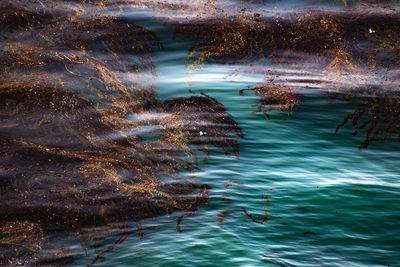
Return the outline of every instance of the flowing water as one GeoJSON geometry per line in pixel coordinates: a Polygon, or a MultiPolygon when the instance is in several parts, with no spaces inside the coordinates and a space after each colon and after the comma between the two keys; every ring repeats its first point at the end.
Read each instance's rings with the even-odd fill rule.
{"type": "Polygon", "coordinates": [[[397,1],[160,1],[25,1],[1,2],[1,47],[0,174],[0,264],[10,266],[235,266],[400,266],[400,92],[400,6],[397,1]]]}

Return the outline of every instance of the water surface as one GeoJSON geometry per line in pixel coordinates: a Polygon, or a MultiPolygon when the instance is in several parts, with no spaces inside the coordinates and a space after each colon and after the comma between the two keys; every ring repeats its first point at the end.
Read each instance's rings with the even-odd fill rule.
{"type": "Polygon", "coordinates": [[[6,1],[1,4],[2,72],[1,78],[0,147],[1,203],[0,263],[6,266],[64,265],[69,266],[395,266],[400,262],[399,141],[400,114],[399,73],[399,5],[394,1],[248,1],[124,1],[6,1]]]}

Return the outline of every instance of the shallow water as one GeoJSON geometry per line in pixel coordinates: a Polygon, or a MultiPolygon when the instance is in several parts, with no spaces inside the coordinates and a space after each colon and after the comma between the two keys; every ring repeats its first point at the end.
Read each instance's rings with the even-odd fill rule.
{"type": "MultiPolygon", "coordinates": [[[[335,132],[346,116],[353,113],[371,93],[373,99],[380,99],[375,90],[394,92],[394,103],[381,102],[392,110],[383,109],[382,113],[398,114],[399,61],[379,64],[373,68],[361,61],[353,71],[326,72],[326,65],[333,59],[321,54],[319,62],[313,62],[319,52],[291,50],[291,62],[278,62],[266,56],[260,66],[250,61],[222,63],[209,58],[201,69],[190,70],[190,64],[185,64],[188,52],[199,40],[192,36],[174,35],[175,25],[182,20],[184,24],[188,13],[196,17],[198,10],[183,10],[172,16],[162,7],[148,7],[150,2],[128,1],[120,5],[107,7],[86,4],[82,6],[94,14],[124,16],[128,22],[153,32],[162,44],[162,48],[153,48],[154,57],[150,59],[155,67],[155,78],[148,69],[143,71],[154,86],[155,97],[159,103],[175,98],[208,95],[223,105],[243,132],[244,138],[229,133],[239,144],[240,159],[233,154],[226,155],[220,147],[210,145],[210,156],[206,162],[201,160],[207,155],[189,143],[198,159],[198,168],[191,171],[179,170],[179,176],[200,185],[209,184],[207,204],[199,206],[194,212],[190,209],[162,212],[139,220],[142,230],[136,233],[136,229],[122,242],[96,260],[93,266],[397,266],[400,262],[400,162],[400,144],[397,140],[398,128],[392,128],[397,134],[381,142],[372,140],[365,149],[360,147],[366,136],[366,128],[356,135],[351,120],[335,132]],[[269,119],[261,112],[256,112],[262,98],[251,90],[239,91],[259,84],[272,77],[274,83],[291,89],[302,98],[291,111],[287,109],[268,111],[269,119]],[[338,98],[327,95],[338,91],[338,98]],[[359,87],[369,89],[359,92],[359,87]],[[164,17],[171,19],[163,22],[164,17]]],[[[259,2],[251,12],[260,12],[263,19],[282,18],[295,14],[306,14],[311,11],[336,17],[345,14],[367,14],[371,9],[378,18],[385,12],[394,25],[399,25],[398,3],[386,1],[380,6],[356,4],[345,1],[330,1],[306,6],[304,1],[292,1],[267,3],[259,2]]],[[[65,266],[84,266],[92,262],[99,250],[104,251],[118,239],[115,234],[104,235],[100,244],[93,244],[93,237],[87,236],[88,257],[81,243],[70,230],[50,232],[47,238],[57,248],[63,247],[75,256],[65,266]]],[[[85,82],[91,74],[80,65],[67,65],[53,71],[66,82],[65,88],[85,93],[85,99],[101,99],[100,95],[91,94],[85,82]],[[77,72],[88,75],[77,78],[77,72]]],[[[163,127],[152,121],[147,128],[125,131],[127,135],[139,136],[145,140],[158,139],[159,135],[150,135],[163,127]]],[[[168,116],[169,112],[155,112],[144,109],[137,113],[129,112],[123,117],[135,121],[168,116]]],[[[138,83],[138,72],[116,67],[124,83],[138,83]]],[[[105,51],[95,47],[86,51],[95,58],[107,60],[105,51]]],[[[4,87],[13,82],[37,79],[22,76],[18,78],[2,77],[4,87]]],[[[5,133],[14,126],[1,121],[1,138],[12,138],[5,133]]],[[[107,140],[119,140],[109,128],[100,133],[107,140]]],[[[236,2],[220,1],[218,7],[234,10],[236,2]]],[[[398,57],[399,50],[387,51],[382,57],[398,57]]],[[[75,156],[81,160],[68,163],[80,169],[84,156],[75,156]]],[[[55,137],[42,146],[61,146],[55,137]]],[[[9,206],[13,197],[11,193],[1,200],[9,206]]],[[[66,6],[79,8],[79,4],[61,0],[66,6]]],[[[5,164],[3,160],[1,174],[3,178],[8,176],[5,164]]],[[[360,37],[360,46],[368,47],[367,38],[360,37]]],[[[37,137],[20,137],[27,142],[35,142],[37,137]]],[[[116,197],[111,194],[99,196],[105,201],[116,197]]],[[[64,143],[76,150],[81,143],[64,143]]],[[[377,25],[358,25],[366,31],[377,25]]],[[[35,199],[39,205],[49,205],[42,199],[35,199]]],[[[16,168],[26,159],[23,155],[21,161],[14,164],[16,168]]],[[[38,1],[45,7],[51,3],[38,1]]],[[[144,87],[150,85],[144,77],[144,87]]],[[[41,76],[38,80],[52,80],[41,76]]],[[[398,116],[391,120],[398,124],[398,116]]],[[[3,238],[0,245],[8,245],[3,238]]],[[[32,264],[28,261],[21,264],[28,266],[32,264]]],[[[201,130],[199,136],[208,135],[201,130]]],[[[12,49],[2,49],[3,54],[12,49]]],[[[265,110],[274,105],[264,105],[265,110]]],[[[88,108],[83,116],[92,111],[88,108]]],[[[4,192],[8,190],[4,181],[4,192]]],[[[5,247],[0,253],[7,253],[5,247]]],[[[50,184],[44,190],[52,188],[50,184]]],[[[124,222],[122,217],[117,222],[124,222]]]]}

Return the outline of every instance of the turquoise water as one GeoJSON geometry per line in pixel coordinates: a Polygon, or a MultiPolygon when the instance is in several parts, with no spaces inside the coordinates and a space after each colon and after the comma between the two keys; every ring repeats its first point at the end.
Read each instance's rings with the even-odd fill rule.
{"type": "Polygon", "coordinates": [[[361,151],[357,149],[360,138],[353,138],[347,129],[335,135],[333,127],[340,122],[349,106],[345,104],[329,104],[316,98],[306,99],[290,119],[281,114],[273,114],[271,121],[266,121],[263,115],[253,115],[249,106],[253,99],[235,101],[236,95],[227,87],[215,92],[242,127],[245,137],[240,144],[241,160],[222,155],[215,151],[207,164],[200,166],[203,170],[197,174],[196,181],[209,184],[212,188],[209,205],[202,207],[194,214],[183,219],[181,225],[182,232],[176,231],[176,223],[179,213],[147,221],[143,225],[144,237],[142,241],[134,235],[106,256],[106,261],[96,265],[104,266],[306,266],[396,266],[400,259],[399,220],[399,179],[398,173],[399,143],[383,143],[361,151]],[[268,195],[268,223],[260,225],[252,222],[240,208],[244,207],[261,222],[264,203],[263,196],[273,186],[273,190],[268,195]],[[218,226],[218,214],[225,211],[231,214],[225,218],[222,226],[218,226]],[[223,184],[230,181],[236,181],[226,188],[223,184]],[[229,200],[220,201],[222,196],[227,196],[229,200]]]}
{"type": "MultiPolygon", "coordinates": [[[[185,61],[189,50],[197,41],[179,36],[173,38],[174,26],[160,23],[157,19],[163,14],[137,8],[128,8],[123,13],[130,22],[152,31],[160,38],[164,49],[155,49],[153,61],[157,76],[154,82],[156,97],[159,102],[176,97],[187,97],[204,93],[218,100],[242,129],[245,138],[239,139],[240,158],[230,155],[225,155],[221,149],[211,146],[211,155],[207,162],[203,162],[204,152],[196,152],[199,159],[199,169],[192,173],[179,173],[182,177],[210,186],[208,204],[200,207],[192,214],[184,216],[180,223],[180,232],[177,223],[186,212],[178,211],[142,220],[143,239],[134,231],[126,240],[104,255],[105,261],[98,260],[93,266],[319,266],[400,266],[400,143],[395,138],[381,142],[373,142],[365,149],[358,149],[364,139],[365,131],[353,136],[354,127],[349,122],[335,134],[336,127],[363,102],[362,96],[354,96],[350,101],[339,97],[333,100],[327,96],[327,91],[334,89],[332,79],[319,70],[318,66],[298,65],[291,68],[266,61],[267,69],[281,71],[279,81],[283,84],[292,86],[304,95],[290,117],[287,111],[271,111],[269,120],[261,113],[254,112],[261,98],[249,90],[239,95],[239,91],[263,81],[262,69],[251,74],[234,76],[230,75],[241,65],[206,62],[204,68],[189,74],[185,61]],[[325,78],[332,83],[312,83],[307,80],[325,78]],[[256,223],[245,213],[244,208],[254,219],[262,224],[256,223]]],[[[69,266],[84,266],[91,263],[96,254],[94,247],[89,245],[89,257],[84,257],[81,244],[75,239],[60,239],[55,235],[55,243],[79,254],[69,266]]],[[[388,77],[397,77],[388,82],[392,87],[398,86],[397,68],[370,70],[366,67],[364,72],[355,78],[361,84],[367,82],[379,84],[388,77]]],[[[341,75],[334,80],[335,84],[346,85],[353,82],[352,77],[341,75]]],[[[281,7],[283,12],[290,13],[295,5],[305,1],[289,1],[281,7]]],[[[104,250],[117,240],[112,235],[104,238],[100,250],[104,250]]],[[[324,3],[314,6],[338,11],[343,6],[324,3]]],[[[132,78],[133,73],[125,73],[126,82],[132,78]]],[[[309,55],[299,53],[299,57],[305,61],[309,55]]],[[[274,10],[267,5],[263,7],[267,11],[274,10]]]]}
{"type": "MultiPolygon", "coordinates": [[[[313,89],[306,91],[301,103],[289,119],[286,112],[271,112],[271,119],[267,120],[262,114],[254,114],[254,105],[258,104],[259,98],[249,91],[240,97],[238,91],[261,80],[257,75],[231,79],[226,77],[234,70],[236,66],[223,66],[210,63],[190,77],[183,61],[193,43],[182,38],[173,41],[170,28],[145,20],[138,22],[162,36],[164,49],[157,52],[154,61],[157,68],[158,80],[155,84],[159,100],[175,97],[195,95],[204,92],[221,102],[243,130],[244,138],[240,140],[240,159],[224,155],[220,150],[213,148],[208,162],[199,164],[201,169],[194,174],[196,183],[211,185],[210,203],[182,220],[180,233],[176,228],[178,217],[184,214],[179,212],[146,220],[143,224],[143,240],[133,233],[124,243],[105,255],[105,262],[97,262],[95,266],[396,266],[400,261],[400,211],[399,174],[400,144],[394,140],[373,144],[361,151],[358,147],[364,138],[363,134],[352,136],[353,127],[347,125],[335,135],[335,128],[356,107],[360,100],[356,98],[351,103],[339,99],[331,102],[322,90],[313,89]],[[263,221],[264,195],[268,192],[268,221],[264,224],[256,224],[242,211],[243,207],[258,220],[263,221]],[[220,225],[218,216],[221,212],[229,213],[220,225]]],[[[77,266],[87,263],[88,259],[82,258],[70,266],[77,266]]]]}
{"type": "Polygon", "coordinates": [[[242,127],[245,137],[240,144],[241,160],[214,152],[207,164],[200,166],[203,170],[197,173],[196,181],[209,184],[212,188],[209,205],[202,207],[194,214],[183,219],[181,225],[182,232],[176,231],[176,223],[179,213],[147,221],[143,225],[144,237],[142,241],[134,235],[106,256],[106,261],[96,265],[103,266],[312,266],[397,266],[399,259],[399,179],[398,173],[399,143],[383,143],[361,151],[357,149],[360,138],[351,137],[349,129],[334,135],[334,126],[340,122],[349,106],[345,104],[329,104],[316,98],[306,99],[290,119],[281,114],[273,114],[271,121],[266,121],[263,115],[252,115],[249,105],[254,99],[235,101],[236,96],[228,86],[214,91],[220,101],[225,100],[225,105],[242,127]],[[262,225],[253,223],[240,208],[245,207],[257,219],[262,220],[264,201],[263,196],[272,186],[274,190],[269,193],[268,222],[262,225]],[[225,211],[231,213],[223,222],[223,226],[218,226],[218,214],[225,211]],[[227,189],[224,183],[234,181],[227,189]],[[222,201],[223,195],[230,199],[222,201]]]}

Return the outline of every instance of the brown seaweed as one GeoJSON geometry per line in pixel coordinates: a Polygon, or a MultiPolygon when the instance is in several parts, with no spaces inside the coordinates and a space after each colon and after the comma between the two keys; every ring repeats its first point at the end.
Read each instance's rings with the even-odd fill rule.
{"type": "Polygon", "coordinates": [[[128,22],[124,17],[102,16],[94,16],[88,18],[91,8],[85,5],[79,10],[66,8],[61,12],[57,3],[49,3],[49,7],[43,8],[40,4],[20,5],[11,1],[1,2],[0,15],[0,32],[8,38],[2,40],[1,59],[0,67],[2,83],[10,85],[24,83],[44,86],[61,87],[86,92],[89,97],[98,99],[103,106],[110,109],[110,113],[118,110],[119,113],[139,112],[144,109],[149,110],[155,101],[151,75],[155,77],[155,69],[151,60],[155,46],[161,48],[161,44],[155,34],[141,27],[128,22]],[[125,75],[128,71],[135,73],[134,78],[127,82],[125,75]]]}
{"type": "Polygon", "coordinates": [[[354,136],[358,135],[360,132],[365,131],[365,137],[358,148],[362,149],[366,148],[373,142],[389,140],[395,137],[400,143],[400,93],[396,91],[389,91],[373,90],[375,91],[367,90],[368,95],[362,98],[362,102],[356,109],[354,112],[346,116],[342,122],[337,127],[335,133],[336,133],[346,124],[350,121],[352,125],[355,129],[352,134],[354,136]]]}
{"type": "Polygon", "coordinates": [[[230,215],[230,212],[226,211],[222,211],[224,212],[220,212],[218,215],[218,226],[221,227],[222,227],[224,219],[230,215]]]}
{"type": "Polygon", "coordinates": [[[176,98],[165,101],[162,103],[163,111],[171,115],[166,118],[163,122],[167,126],[169,130],[179,134],[178,138],[186,138],[191,143],[197,146],[207,154],[203,161],[207,161],[210,154],[209,144],[222,148],[226,154],[229,154],[229,150],[232,149],[234,154],[239,158],[239,145],[232,135],[233,134],[243,138],[243,134],[240,128],[228,113],[221,103],[207,95],[203,94],[205,96],[194,96],[187,98],[176,98]]]}
{"type": "MultiPolygon", "coordinates": [[[[398,16],[398,5],[391,6],[392,1],[338,1],[308,1],[305,5],[294,8],[292,12],[272,15],[257,8],[257,5],[268,5],[262,1],[251,2],[225,8],[217,2],[203,6],[204,12],[185,20],[167,22],[174,24],[176,29],[175,33],[197,42],[190,50],[186,59],[189,73],[202,68],[206,62],[222,64],[242,64],[233,74],[262,74],[266,77],[264,82],[246,89],[239,90],[241,94],[246,90],[252,90],[261,97],[261,102],[257,107],[256,112],[261,112],[269,119],[269,112],[275,110],[287,111],[289,116],[301,100],[301,95],[296,92],[298,88],[284,85],[289,81],[283,76],[288,68],[299,72],[310,71],[318,80],[318,84],[325,84],[330,98],[334,99],[339,95],[363,96],[366,88],[372,88],[366,94],[386,95],[388,91],[394,91],[388,95],[396,95],[398,75],[388,70],[397,68],[400,61],[400,26],[398,16]],[[341,6],[340,10],[309,9],[305,7],[325,2],[341,6]],[[376,93],[370,77],[379,76],[383,89],[376,93]],[[360,76],[365,78],[361,81],[360,76]]],[[[384,96],[375,96],[370,98],[338,126],[337,131],[349,120],[354,119],[355,135],[364,128],[367,136],[359,148],[366,148],[371,142],[386,140],[397,134],[396,117],[397,103],[384,96]],[[357,118],[362,115],[366,118],[370,112],[371,118],[357,125],[357,118]],[[378,102],[389,107],[386,111],[378,107],[378,102]],[[389,110],[393,110],[391,115],[389,110]]]]}
{"type": "Polygon", "coordinates": [[[229,181],[224,183],[224,187],[227,188],[235,184],[236,185],[243,185],[243,183],[239,181],[235,181],[231,180],[229,181]]]}
{"type": "Polygon", "coordinates": [[[221,201],[227,201],[231,199],[227,196],[221,196],[220,200],[221,198],[221,201]]]}
{"type": "Polygon", "coordinates": [[[245,208],[241,207],[241,208],[246,215],[254,222],[258,224],[266,224],[264,223],[268,222],[268,214],[267,210],[269,205],[268,195],[272,190],[273,192],[273,185],[267,192],[264,196],[265,203],[263,213],[263,220],[261,221],[256,220],[245,208]]]}
{"type": "Polygon", "coordinates": [[[156,78],[155,68],[152,62],[153,50],[162,47],[156,35],[150,31],[131,23],[122,16],[98,15],[95,11],[104,11],[105,1],[78,1],[77,5],[61,1],[28,1],[24,4],[12,1],[1,1],[0,6],[0,32],[3,39],[0,51],[0,166],[1,170],[0,189],[0,265],[61,265],[73,260],[75,253],[51,246],[51,236],[76,237],[81,244],[85,255],[90,257],[88,247],[93,247],[96,255],[90,260],[93,265],[126,239],[135,224],[139,238],[143,238],[142,221],[176,211],[195,212],[199,206],[207,204],[209,186],[195,184],[179,177],[179,172],[195,170],[197,161],[191,145],[209,152],[209,144],[222,148],[227,154],[230,148],[239,157],[238,144],[232,133],[242,137],[241,130],[221,104],[209,96],[171,99],[159,104],[156,99],[152,81],[156,78]],[[210,135],[200,142],[193,134],[201,131],[210,135]],[[104,247],[103,240],[105,236],[114,236],[114,243],[104,247]],[[199,121],[213,126],[197,125],[199,121]],[[170,114],[166,118],[161,112],[170,114]]]}
{"type": "Polygon", "coordinates": [[[386,57],[385,52],[390,52],[392,57],[399,58],[398,47],[395,40],[398,40],[398,23],[390,16],[381,16],[362,12],[354,14],[343,12],[325,12],[311,11],[294,13],[286,16],[266,17],[250,8],[235,9],[224,12],[217,6],[211,6],[209,11],[213,14],[217,14],[218,19],[213,19],[208,16],[200,16],[193,19],[176,23],[176,34],[181,34],[199,41],[191,50],[187,58],[190,69],[196,69],[208,60],[224,64],[236,63],[252,63],[251,67],[255,67],[257,62],[262,62],[268,59],[277,62],[288,62],[294,60],[290,56],[293,52],[312,53],[315,61],[325,60],[321,57],[327,57],[328,61],[324,63],[326,68],[338,68],[351,70],[353,64],[363,64],[371,61],[371,56],[379,54],[382,56],[372,59],[376,64],[392,64],[390,59],[386,57]],[[359,43],[368,43],[361,46],[359,43]],[[370,29],[374,29],[372,35],[370,29]],[[375,50],[379,48],[380,52],[375,50]]]}
{"type": "MultiPolygon", "coordinates": [[[[355,16],[349,13],[312,11],[283,17],[268,17],[249,6],[225,10],[215,1],[193,1],[170,4],[153,1],[50,0],[42,1],[4,1],[0,2],[0,71],[0,235],[0,265],[58,265],[72,261],[74,254],[61,248],[54,248],[49,240],[51,236],[75,237],[81,242],[84,253],[90,257],[88,247],[93,246],[96,254],[90,262],[94,264],[127,238],[135,224],[139,238],[143,238],[142,221],[176,211],[185,212],[177,221],[178,232],[184,216],[189,216],[208,201],[208,186],[195,184],[179,177],[180,172],[193,170],[198,166],[193,148],[204,151],[208,160],[211,145],[239,157],[239,146],[236,136],[243,138],[243,132],[221,103],[208,95],[176,98],[158,104],[153,84],[156,74],[152,59],[155,50],[163,47],[153,32],[134,24],[120,14],[110,15],[108,8],[119,9],[124,4],[165,12],[172,17],[162,21],[176,26],[176,33],[198,41],[188,52],[186,63],[191,71],[201,68],[206,61],[224,64],[248,64],[247,73],[256,72],[258,67],[271,62],[285,69],[305,63],[292,55],[300,52],[311,56],[312,61],[334,78],[366,70],[362,66],[377,70],[397,66],[399,62],[399,21],[391,12],[385,17],[362,11],[355,16]],[[198,16],[177,21],[173,15],[191,11],[198,16]],[[102,240],[107,236],[113,236],[116,242],[104,248],[102,240]],[[140,118],[145,113],[150,119],[140,118]]],[[[337,127],[337,131],[351,120],[356,132],[366,130],[366,137],[360,147],[367,147],[371,142],[386,140],[396,136],[399,141],[399,101],[397,92],[381,92],[373,90],[372,96],[364,97],[364,102],[337,127]]],[[[292,111],[300,101],[301,96],[292,88],[271,81],[251,88],[262,100],[257,110],[268,117],[271,110],[292,111]]],[[[256,223],[263,224],[268,222],[269,189],[265,195],[264,220],[258,221],[242,207],[243,212],[256,223]]],[[[218,218],[220,225],[225,217],[223,212],[218,218]]],[[[373,5],[375,1],[359,1],[373,5]]],[[[349,1],[341,1],[346,7],[349,1]]],[[[340,87],[332,89],[347,90],[340,87]]]]}
{"type": "MultiPolygon", "coordinates": [[[[183,155],[176,151],[167,155],[160,154],[159,146],[164,143],[166,148],[169,142],[167,138],[141,143],[139,136],[124,136],[123,120],[114,124],[97,109],[92,102],[68,91],[48,88],[22,86],[18,88],[4,88],[0,91],[1,107],[1,152],[0,165],[6,172],[2,176],[0,216],[5,229],[11,229],[12,223],[25,222],[33,227],[28,232],[32,236],[34,229],[42,229],[44,238],[37,241],[44,242],[49,234],[56,233],[65,235],[77,233],[87,255],[87,243],[84,236],[92,236],[97,256],[92,262],[93,264],[129,236],[131,226],[125,222],[134,221],[138,227],[139,237],[143,236],[140,224],[141,220],[177,210],[193,213],[198,207],[207,203],[209,185],[200,186],[186,182],[164,182],[160,176],[169,174],[173,179],[179,170],[192,170],[192,163],[183,158],[189,155],[183,155]],[[102,236],[109,234],[119,236],[115,243],[104,250],[100,250],[102,236]],[[99,226],[106,227],[101,231],[94,230],[99,226]]],[[[24,232],[15,232],[14,240],[20,240],[22,234],[29,239],[29,235],[24,232]]],[[[2,241],[5,247],[15,246],[15,242],[2,241]]],[[[1,259],[3,263],[14,260],[4,255],[1,259]]],[[[41,251],[30,250],[35,255],[41,251]]],[[[33,261],[34,255],[26,261],[33,261]]],[[[13,258],[23,254],[17,253],[13,258]]],[[[169,131],[163,128],[164,134],[169,131]]],[[[21,244],[24,248],[30,246],[21,244]]],[[[32,238],[33,246],[36,241],[32,238]]]]}
{"type": "Polygon", "coordinates": [[[261,104],[257,105],[257,109],[254,113],[262,112],[267,119],[270,119],[268,112],[275,110],[288,111],[288,116],[290,117],[292,113],[294,108],[300,103],[302,97],[301,94],[293,92],[291,89],[282,85],[276,84],[272,83],[266,83],[253,86],[247,89],[240,90],[240,94],[242,95],[244,90],[253,90],[256,95],[261,97],[261,104]]]}
{"type": "Polygon", "coordinates": [[[316,235],[316,233],[314,232],[307,231],[309,232],[303,232],[302,235],[316,235]]]}

